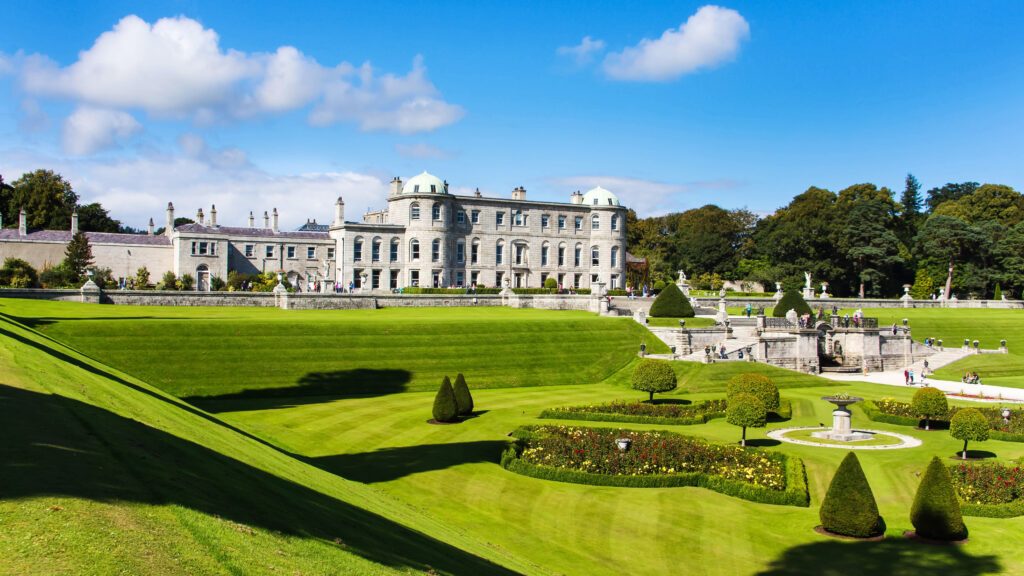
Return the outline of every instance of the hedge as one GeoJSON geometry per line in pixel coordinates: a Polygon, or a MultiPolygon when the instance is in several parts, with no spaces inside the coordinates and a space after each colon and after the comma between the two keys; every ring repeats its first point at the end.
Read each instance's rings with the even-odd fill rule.
{"type": "MultiPolygon", "coordinates": [[[[869,419],[878,422],[906,426],[919,427],[923,419],[886,414],[879,410],[873,401],[867,400],[859,405],[869,419]]],[[[1024,434],[1018,434],[989,429],[989,439],[1013,442],[1024,442],[1024,434]]],[[[948,423],[948,420],[934,420],[933,418],[932,423],[948,423]]],[[[951,411],[955,411],[958,407],[951,407],[951,411]]]]}
{"type": "MultiPolygon", "coordinates": [[[[557,408],[553,409],[546,409],[539,414],[539,419],[559,419],[585,421],[668,425],[696,425],[703,424],[711,420],[725,417],[725,411],[708,412],[698,416],[686,418],[678,418],[639,416],[609,413],[587,412],[572,412],[557,408]]],[[[792,419],[792,403],[787,400],[781,400],[779,410],[774,412],[781,419],[792,419]]]]}
{"type": "MultiPolygon", "coordinates": [[[[760,487],[703,473],[682,473],[658,475],[633,476],[597,474],[538,465],[525,462],[518,457],[525,444],[524,437],[518,437],[516,442],[509,446],[501,456],[501,466],[510,471],[538,479],[599,486],[646,488],[679,487],[687,486],[704,488],[727,495],[758,503],[809,507],[809,497],[805,469],[801,459],[779,453],[774,455],[784,461],[786,475],[786,489],[781,491],[760,487]]],[[[515,433],[522,434],[522,429],[515,433]]]]}
{"type": "Polygon", "coordinates": [[[793,309],[799,315],[813,315],[813,311],[798,291],[794,290],[787,290],[779,301],[774,306],[772,315],[775,317],[784,318],[789,310],[793,309]]]}
{"type": "Polygon", "coordinates": [[[974,504],[961,502],[960,505],[962,515],[966,516],[996,518],[1010,518],[1024,516],[1024,499],[1018,499],[1011,502],[1002,504],[974,504]]]}

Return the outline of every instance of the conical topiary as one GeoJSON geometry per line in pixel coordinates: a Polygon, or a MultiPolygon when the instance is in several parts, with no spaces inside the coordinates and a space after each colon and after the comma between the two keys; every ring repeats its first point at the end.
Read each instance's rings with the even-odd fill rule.
{"type": "Polygon", "coordinates": [[[696,313],[689,301],[681,291],[676,284],[670,282],[666,284],[665,288],[658,294],[651,306],[649,313],[650,317],[663,317],[671,318],[694,317],[696,313]]]}
{"type": "Polygon", "coordinates": [[[468,415],[473,412],[474,404],[469,388],[462,373],[458,373],[453,388],[459,415],[468,415]]]}
{"type": "Polygon", "coordinates": [[[947,469],[937,457],[933,457],[920,482],[911,511],[911,521],[918,535],[935,540],[953,541],[965,539],[969,533],[964,523],[959,504],[947,469]]]}
{"type": "Polygon", "coordinates": [[[458,406],[456,402],[456,398],[449,378],[445,376],[439,389],[435,397],[433,407],[433,417],[436,422],[454,422],[458,417],[458,406]]]}
{"type": "Polygon", "coordinates": [[[791,289],[786,291],[781,299],[775,304],[772,315],[779,318],[784,318],[789,310],[795,310],[798,315],[813,314],[812,310],[799,292],[791,289]]]}
{"type": "Polygon", "coordinates": [[[847,454],[834,475],[819,511],[820,520],[823,528],[833,533],[847,536],[863,538],[877,536],[885,531],[885,523],[879,513],[876,501],[856,455],[852,451],[847,454]]]}

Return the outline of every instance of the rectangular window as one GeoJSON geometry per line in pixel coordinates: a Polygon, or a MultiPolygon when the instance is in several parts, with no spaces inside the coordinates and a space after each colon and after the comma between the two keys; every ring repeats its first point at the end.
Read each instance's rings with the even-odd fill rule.
{"type": "Polygon", "coordinates": [[[541,216],[541,225],[542,229],[545,229],[549,227],[550,222],[550,216],[546,214],[545,214],[541,216]]]}
{"type": "Polygon", "coordinates": [[[525,262],[525,257],[526,247],[520,243],[515,246],[515,263],[518,265],[523,265],[525,262]]]}
{"type": "Polygon", "coordinates": [[[410,286],[414,287],[418,287],[420,285],[419,280],[419,270],[410,270],[410,286]]]}
{"type": "Polygon", "coordinates": [[[593,249],[592,250],[592,266],[598,266],[600,265],[599,258],[599,250],[595,248],[593,249]]]}
{"type": "Polygon", "coordinates": [[[611,230],[618,230],[618,216],[616,215],[612,215],[611,220],[611,230]]]}
{"type": "Polygon", "coordinates": [[[200,255],[204,255],[208,254],[208,243],[206,242],[200,242],[199,245],[199,253],[200,255]]]}
{"type": "Polygon", "coordinates": [[[432,219],[435,220],[440,220],[441,218],[441,209],[440,205],[436,204],[434,204],[432,208],[432,219]]]}
{"type": "Polygon", "coordinates": [[[501,265],[503,262],[503,246],[497,244],[495,254],[495,261],[496,265],[501,265]]]}
{"type": "Polygon", "coordinates": [[[313,246],[308,246],[307,249],[307,254],[306,258],[309,259],[315,259],[316,257],[316,248],[313,246]]]}
{"type": "Polygon", "coordinates": [[[581,217],[576,217],[575,220],[575,229],[578,230],[582,230],[583,226],[583,218],[581,217]]]}
{"type": "Polygon", "coordinates": [[[457,214],[457,222],[460,224],[464,224],[466,219],[466,215],[465,211],[459,210],[457,214]]]}
{"type": "Polygon", "coordinates": [[[504,223],[504,219],[505,213],[500,211],[496,213],[496,225],[501,227],[504,223]]]}
{"type": "Polygon", "coordinates": [[[574,278],[573,283],[574,288],[579,289],[580,287],[581,280],[582,276],[581,274],[573,274],[574,278]]]}
{"type": "Polygon", "coordinates": [[[600,226],[599,221],[599,216],[595,214],[592,218],[592,230],[599,230],[600,226]]]}
{"type": "Polygon", "coordinates": [[[513,222],[515,226],[525,226],[525,217],[520,211],[516,211],[513,218],[513,222]]]}
{"type": "Polygon", "coordinates": [[[477,264],[479,256],[479,244],[475,243],[471,245],[471,264],[477,264]]]}
{"type": "Polygon", "coordinates": [[[548,266],[549,254],[549,246],[542,246],[541,257],[541,266],[548,266]]]}
{"type": "Polygon", "coordinates": [[[273,258],[274,256],[274,246],[272,245],[267,245],[265,248],[265,256],[268,258],[273,258]]]}
{"type": "Polygon", "coordinates": [[[581,263],[581,248],[577,246],[574,251],[574,266],[576,267],[580,267],[581,263]]]}
{"type": "Polygon", "coordinates": [[[471,213],[471,221],[474,225],[479,223],[479,217],[480,211],[478,210],[473,210],[471,213]]]}
{"type": "Polygon", "coordinates": [[[434,263],[440,260],[440,241],[433,241],[432,247],[431,258],[434,263]]]}
{"type": "Polygon", "coordinates": [[[558,215],[558,228],[563,231],[566,227],[566,216],[562,215],[558,215]]]}
{"type": "Polygon", "coordinates": [[[353,257],[354,261],[361,261],[362,257],[362,248],[363,244],[361,240],[358,240],[353,243],[353,257]]]}
{"type": "Polygon", "coordinates": [[[287,246],[287,258],[292,259],[296,258],[295,254],[296,254],[295,246],[287,246]]]}
{"type": "Polygon", "coordinates": [[[459,271],[457,272],[456,273],[456,287],[462,288],[464,285],[464,273],[465,272],[459,271]]]}
{"type": "Polygon", "coordinates": [[[244,253],[246,258],[253,258],[254,256],[254,245],[250,244],[246,244],[244,248],[244,253]]]}
{"type": "Polygon", "coordinates": [[[496,282],[495,286],[498,287],[504,287],[504,273],[502,272],[496,272],[495,276],[496,282]]]}
{"type": "Polygon", "coordinates": [[[456,258],[457,262],[462,263],[465,261],[465,247],[464,243],[460,242],[456,246],[456,258]]]}
{"type": "Polygon", "coordinates": [[[565,246],[559,246],[558,251],[558,266],[565,266],[565,246]]]}
{"type": "Polygon", "coordinates": [[[371,275],[371,287],[374,289],[380,289],[380,282],[381,270],[372,270],[371,275]]]}
{"type": "Polygon", "coordinates": [[[591,281],[591,285],[593,285],[599,282],[599,276],[596,274],[592,274],[591,281]]]}
{"type": "Polygon", "coordinates": [[[390,246],[390,262],[398,262],[399,243],[397,242],[392,242],[390,246]]]}
{"type": "Polygon", "coordinates": [[[211,242],[210,245],[210,254],[212,255],[216,255],[217,253],[217,242],[211,242]]]}
{"type": "Polygon", "coordinates": [[[397,271],[390,271],[389,278],[390,287],[393,291],[398,288],[398,275],[397,271]]]}
{"type": "Polygon", "coordinates": [[[411,245],[411,259],[416,260],[420,259],[420,246],[418,242],[413,242],[411,245]]]}
{"type": "Polygon", "coordinates": [[[373,262],[380,262],[380,248],[381,246],[379,241],[373,241],[371,248],[371,258],[373,262]]]}
{"type": "Polygon", "coordinates": [[[478,282],[479,274],[480,273],[476,271],[472,271],[470,277],[471,286],[472,285],[476,285],[478,282]]]}
{"type": "Polygon", "coordinates": [[[330,247],[328,248],[327,249],[327,259],[332,260],[335,258],[335,249],[334,247],[330,247]]]}

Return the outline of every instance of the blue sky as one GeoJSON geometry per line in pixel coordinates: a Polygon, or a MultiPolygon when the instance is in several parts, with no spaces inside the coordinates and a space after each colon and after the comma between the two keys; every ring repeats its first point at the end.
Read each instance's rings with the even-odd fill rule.
{"type": "Polygon", "coordinates": [[[194,2],[24,2],[5,5],[5,32],[0,38],[0,172],[7,182],[38,166],[62,172],[86,200],[99,200],[126,223],[140,227],[172,200],[183,214],[217,203],[222,222],[242,223],[248,212],[280,208],[285,225],[330,218],[333,197],[345,196],[350,219],[367,208],[380,208],[389,178],[427,170],[449,180],[455,189],[505,196],[522,184],[531,199],[567,200],[569,192],[602,183],[645,216],[712,204],[769,213],[812,184],[836,190],[865,180],[899,189],[908,170],[927,188],[951,181],[997,182],[1023,189],[1024,47],[1017,39],[1024,20],[1024,2],[733,2],[728,4],[625,2],[500,3],[496,2],[238,3],[194,2]]]}

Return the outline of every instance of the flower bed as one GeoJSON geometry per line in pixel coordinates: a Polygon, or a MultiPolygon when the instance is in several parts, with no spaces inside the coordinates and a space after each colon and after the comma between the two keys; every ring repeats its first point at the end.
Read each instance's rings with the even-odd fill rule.
{"type": "MultiPolygon", "coordinates": [[[[877,401],[867,401],[862,404],[862,408],[870,420],[900,425],[918,426],[921,420],[914,412],[910,404],[889,398],[885,398],[877,401]]],[[[976,407],[989,421],[991,439],[1020,442],[1024,442],[1024,415],[1017,409],[1008,424],[1004,423],[1001,414],[1002,407],[992,407],[976,407]]],[[[949,421],[962,407],[950,406],[947,419],[931,419],[932,423],[942,423],[948,426],[949,421]]]]}
{"type": "Polygon", "coordinates": [[[640,431],[564,426],[522,427],[513,434],[518,440],[502,457],[502,465],[511,471],[538,478],[568,482],[621,487],[655,487],[698,486],[736,497],[762,503],[805,506],[810,505],[802,460],[784,455],[729,445],[710,444],[702,440],[664,431],[640,431]],[[628,451],[620,451],[615,441],[626,437],[632,442],[628,451]]]}
{"type": "Polygon", "coordinates": [[[1019,466],[1005,466],[998,463],[970,464],[963,463],[949,467],[954,488],[962,504],[963,514],[975,516],[1000,517],[1011,517],[1024,515],[1024,470],[1019,466]]]}
{"type": "Polygon", "coordinates": [[[604,404],[564,407],[546,410],[541,413],[540,418],[658,424],[687,425],[704,423],[711,419],[724,417],[726,408],[726,399],[717,399],[693,404],[681,404],[614,401],[610,403],[604,404]]]}

